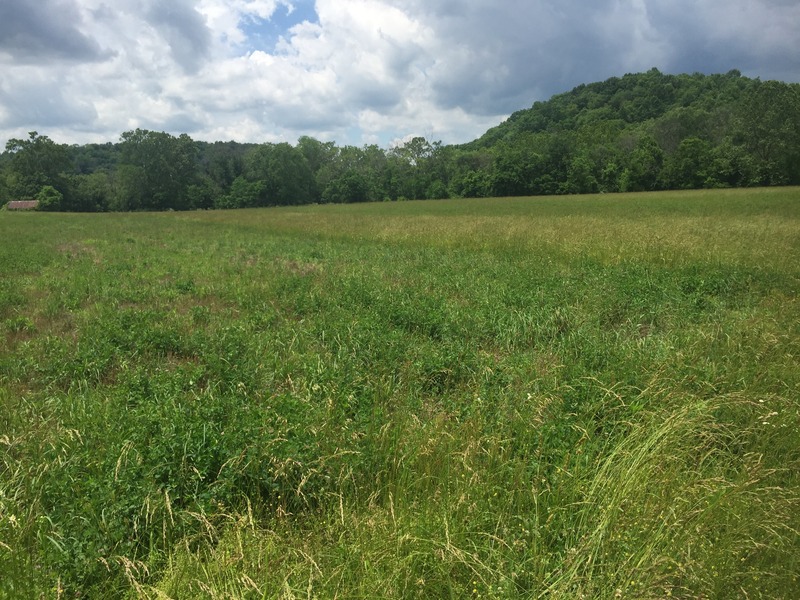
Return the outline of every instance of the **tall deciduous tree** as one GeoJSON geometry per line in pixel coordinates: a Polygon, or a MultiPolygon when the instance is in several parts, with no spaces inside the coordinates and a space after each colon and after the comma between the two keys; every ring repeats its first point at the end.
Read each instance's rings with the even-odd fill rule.
{"type": "Polygon", "coordinates": [[[314,185],[313,194],[315,200],[321,199],[323,191],[336,175],[335,163],[340,151],[333,142],[322,142],[312,137],[303,136],[298,139],[297,149],[303,156],[313,176],[314,185]]]}
{"type": "Polygon", "coordinates": [[[191,208],[188,199],[188,189],[194,180],[196,172],[196,147],[192,139],[186,134],[175,137],[167,133],[137,129],[122,134],[121,153],[119,170],[120,188],[119,208],[134,210],[159,210],[174,209],[181,210],[191,208]]]}
{"type": "Polygon", "coordinates": [[[348,171],[330,182],[323,193],[323,201],[332,203],[365,202],[369,200],[369,184],[364,176],[357,172],[353,171],[348,171]]]}
{"type": "Polygon", "coordinates": [[[287,143],[271,144],[267,143],[257,147],[246,157],[246,178],[251,182],[261,182],[262,186],[257,205],[263,206],[307,204],[314,200],[314,182],[312,173],[304,156],[301,151],[287,143]]]}
{"type": "Polygon", "coordinates": [[[9,192],[15,196],[25,198],[35,198],[44,186],[50,186],[63,195],[66,185],[63,173],[70,168],[69,156],[65,146],[57,144],[48,137],[31,130],[28,139],[10,139],[6,145],[6,151],[10,156],[9,192]]]}
{"type": "Polygon", "coordinates": [[[749,91],[741,104],[740,115],[740,132],[745,146],[755,159],[757,184],[793,184],[800,183],[800,85],[773,81],[757,82],[749,91]]]}
{"type": "Polygon", "coordinates": [[[672,154],[666,158],[660,178],[660,186],[671,189],[693,189],[702,188],[711,175],[710,170],[712,161],[711,156],[711,144],[696,137],[690,137],[683,140],[672,154]]]}
{"type": "Polygon", "coordinates": [[[63,194],[51,186],[47,185],[41,188],[36,197],[39,203],[38,207],[40,210],[51,211],[60,211],[64,208],[62,207],[63,199],[63,194]]]}
{"type": "Polygon", "coordinates": [[[389,164],[392,171],[392,187],[397,196],[413,199],[424,199],[435,196],[447,196],[447,184],[449,180],[449,172],[443,164],[446,159],[446,154],[442,149],[441,142],[430,143],[424,137],[418,136],[392,149],[389,153],[389,164]]]}
{"type": "Polygon", "coordinates": [[[649,191],[657,189],[665,154],[651,135],[644,135],[639,139],[629,157],[627,167],[621,174],[620,191],[649,191]]]}

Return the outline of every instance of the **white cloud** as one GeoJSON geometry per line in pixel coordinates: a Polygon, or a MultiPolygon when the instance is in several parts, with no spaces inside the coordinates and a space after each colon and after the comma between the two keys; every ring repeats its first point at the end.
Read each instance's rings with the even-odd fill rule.
{"type": "Polygon", "coordinates": [[[198,12],[204,16],[209,27],[215,34],[217,41],[232,52],[247,42],[246,34],[242,28],[243,23],[257,19],[265,20],[270,19],[281,5],[292,11],[293,5],[290,0],[199,0],[197,8],[198,12]]]}
{"type": "Polygon", "coordinates": [[[787,0],[581,0],[515,2],[507,0],[317,0],[311,10],[311,0],[117,0],[112,8],[106,0],[5,0],[0,7],[0,138],[16,137],[33,128],[63,142],[114,141],[121,132],[136,127],[185,132],[200,140],[294,141],[303,134],[345,143],[388,143],[414,134],[456,143],[475,138],[511,112],[577,85],[655,66],[666,72],[719,72],[739,67],[747,76],[800,80],[800,58],[795,47],[800,25],[800,4],[787,0]],[[260,29],[270,30],[270,43],[254,42],[260,29]]]}

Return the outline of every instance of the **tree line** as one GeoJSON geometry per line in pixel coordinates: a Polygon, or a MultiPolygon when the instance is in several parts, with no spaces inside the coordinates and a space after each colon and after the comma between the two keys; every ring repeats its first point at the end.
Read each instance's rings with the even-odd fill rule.
{"type": "Polygon", "coordinates": [[[295,145],[284,143],[201,142],[187,136],[139,129],[124,132],[117,143],[64,146],[34,131],[25,139],[9,139],[0,158],[0,205],[15,199],[38,199],[43,210],[88,211],[180,210],[440,198],[537,195],[800,184],[800,85],[746,78],[736,70],[723,75],[665,75],[655,69],[578,87],[519,112],[471,143],[452,146],[418,137],[386,150],[374,144],[359,147],[301,137],[295,145]]]}

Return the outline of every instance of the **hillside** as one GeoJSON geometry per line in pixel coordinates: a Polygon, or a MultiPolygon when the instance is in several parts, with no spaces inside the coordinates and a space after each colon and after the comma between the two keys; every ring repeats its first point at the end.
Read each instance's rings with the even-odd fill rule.
{"type": "Polygon", "coordinates": [[[665,75],[655,70],[582,86],[520,111],[470,144],[463,146],[466,151],[491,153],[496,165],[516,165],[516,169],[495,166],[493,192],[519,194],[629,191],[792,184],[800,182],[800,85],[747,79],[734,70],[724,75],[665,75]],[[505,189],[498,189],[497,178],[512,174],[505,189]]]}
{"type": "Polygon", "coordinates": [[[615,122],[622,125],[641,124],[670,115],[674,119],[688,109],[699,119],[693,125],[703,124],[702,130],[683,131],[684,134],[702,136],[709,133],[705,128],[712,127],[720,132],[731,126],[730,119],[744,95],[759,82],[744,77],[736,70],[724,75],[665,75],[654,69],[644,74],[628,74],[623,77],[614,77],[602,82],[579,86],[568,92],[554,96],[548,101],[534,103],[532,108],[515,112],[507,121],[492,129],[468,146],[489,147],[501,141],[508,141],[522,133],[536,133],[556,130],[576,131],[597,122],[615,122]],[[713,116],[723,118],[713,123],[709,118],[713,116]]]}
{"type": "Polygon", "coordinates": [[[12,199],[39,197],[45,209],[75,211],[196,209],[463,197],[518,196],[800,184],[800,85],[746,78],[736,70],[723,75],[667,75],[655,69],[584,85],[518,112],[471,143],[451,146],[417,137],[396,148],[342,146],[304,136],[295,144],[243,144],[235,142],[197,142],[189,136],[142,130],[123,132],[119,143],[67,147],[34,132],[25,140],[9,140],[0,161],[0,205],[12,199]]]}

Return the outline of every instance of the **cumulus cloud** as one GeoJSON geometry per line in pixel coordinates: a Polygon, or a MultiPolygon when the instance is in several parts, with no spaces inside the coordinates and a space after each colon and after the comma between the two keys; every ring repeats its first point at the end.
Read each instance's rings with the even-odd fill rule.
{"type": "Polygon", "coordinates": [[[107,52],[81,30],[82,22],[81,15],[75,0],[42,0],[35,2],[24,0],[4,0],[0,5],[0,60],[18,63],[33,64],[43,61],[93,61],[100,60],[108,56],[107,52]]]}
{"type": "Polygon", "coordinates": [[[0,127],[10,127],[19,122],[31,124],[31,129],[39,129],[68,126],[77,123],[91,123],[98,117],[94,106],[80,97],[68,93],[64,80],[52,80],[48,73],[28,70],[24,76],[15,81],[13,86],[0,85],[0,104],[4,109],[0,121],[0,127]]]}
{"type": "Polygon", "coordinates": [[[784,0],[708,0],[700,4],[685,0],[671,2],[652,2],[651,14],[667,49],[664,61],[665,69],[680,69],[685,71],[722,72],[735,68],[753,76],[797,81],[800,74],[800,54],[797,50],[797,37],[800,32],[800,3],[784,0]]]}
{"type": "Polygon", "coordinates": [[[172,0],[168,3],[155,1],[148,9],[145,16],[146,20],[156,28],[169,46],[172,55],[176,62],[188,73],[195,74],[209,55],[212,35],[206,25],[204,17],[197,11],[191,0],[172,0]]]}
{"type": "Polygon", "coordinates": [[[0,13],[0,137],[15,137],[30,129],[44,130],[55,139],[70,142],[115,140],[122,131],[137,127],[188,133],[199,140],[294,141],[303,134],[345,143],[387,143],[415,134],[454,143],[472,140],[510,113],[580,84],[656,67],[665,72],[724,72],[736,67],[746,75],[797,81],[800,77],[800,56],[795,49],[800,23],[800,4],[787,0],[533,0],[525,3],[501,0],[116,0],[112,6],[105,0],[3,0],[0,13]]]}
{"type": "Polygon", "coordinates": [[[521,5],[509,3],[500,4],[479,0],[455,10],[452,2],[446,1],[425,4],[430,22],[436,23],[437,45],[432,54],[436,59],[430,73],[433,89],[442,104],[481,114],[496,114],[529,105],[531,101],[569,88],[579,82],[588,82],[618,73],[621,66],[637,68],[655,58],[641,22],[640,10],[618,11],[613,1],[587,3],[567,0],[558,3],[534,2],[521,5]],[[638,36],[638,51],[634,61],[628,51],[638,36]]]}

